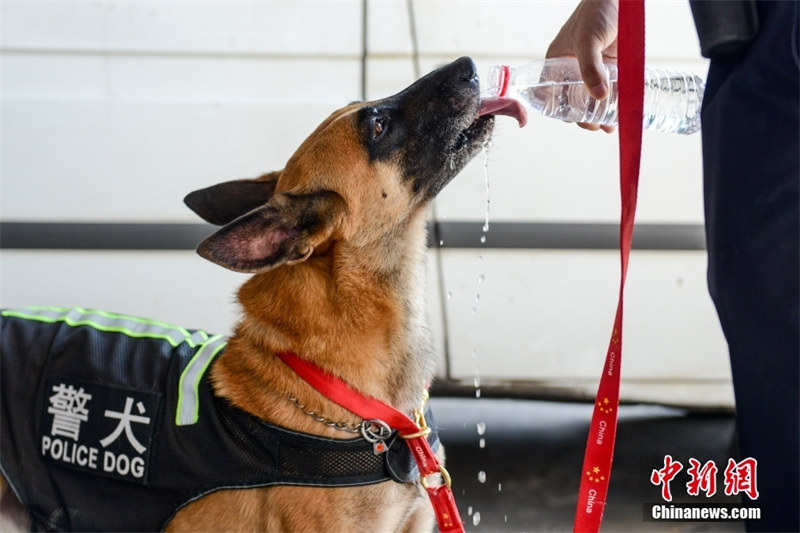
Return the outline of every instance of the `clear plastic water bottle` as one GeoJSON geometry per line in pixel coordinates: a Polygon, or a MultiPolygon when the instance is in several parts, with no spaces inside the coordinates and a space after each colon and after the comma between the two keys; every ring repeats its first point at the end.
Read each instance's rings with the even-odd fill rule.
{"type": "MultiPolygon", "coordinates": [[[[573,58],[553,58],[531,62],[515,68],[504,65],[491,66],[488,78],[488,87],[490,94],[497,98],[494,105],[501,108],[503,99],[514,99],[523,103],[526,108],[542,115],[570,122],[612,126],[617,124],[617,65],[605,63],[611,88],[608,98],[599,101],[591,97],[582,80],[577,60],[573,58]]],[[[700,130],[700,113],[705,83],[698,75],[647,68],[645,74],[644,110],[643,129],[672,133],[691,134],[700,130]]]]}

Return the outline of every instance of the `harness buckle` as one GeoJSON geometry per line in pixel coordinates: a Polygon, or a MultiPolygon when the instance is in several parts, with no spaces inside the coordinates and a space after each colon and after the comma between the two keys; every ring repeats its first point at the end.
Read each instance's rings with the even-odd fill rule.
{"type": "Polygon", "coordinates": [[[442,464],[438,465],[439,469],[439,473],[433,473],[426,476],[420,477],[420,483],[426,491],[430,488],[427,482],[427,478],[431,476],[437,475],[441,475],[443,482],[443,486],[449,489],[451,488],[451,478],[448,472],[442,464]]]}
{"type": "Polygon", "coordinates": [[[386,441],[391,436],[393,432],[387,423],[378,419],[373,419],[371,420],[365,420],[360,427],[362,436],[364,439],[373,444],[386,441]]]}

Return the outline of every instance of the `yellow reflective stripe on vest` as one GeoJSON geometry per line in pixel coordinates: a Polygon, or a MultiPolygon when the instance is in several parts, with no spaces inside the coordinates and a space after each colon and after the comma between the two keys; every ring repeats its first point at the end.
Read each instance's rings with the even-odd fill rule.
{"type": "Polygon", "coordinates": [[[179,383],[175,425],[190,425],[197,422],[199,415],[199,383],[213,360],[226,345],[228,339],[221,335],[210,336],[204,331],[198,330],[193,333],[184,328],[152,320],[95,310],[80,308],[50,307],[30,307],[3,311],[1,315],[49,323],[62,322],[72,327],[86,326],[104,332],[118,333],[134,338],[146,338],[166,341],[174,348],[185,342],[191,349],[199,348],[182,372],[179,383]]]}
{"type": "Polygon", "coordinates": [[[221,335],[216,335],[208,340],[193,357],[181,374],[179,385],[179,396],[175,423],[179,426],[196,424],[199,417],[199,384],[208,367],[215,357],[226,345],[227,339],[221,335]]]}

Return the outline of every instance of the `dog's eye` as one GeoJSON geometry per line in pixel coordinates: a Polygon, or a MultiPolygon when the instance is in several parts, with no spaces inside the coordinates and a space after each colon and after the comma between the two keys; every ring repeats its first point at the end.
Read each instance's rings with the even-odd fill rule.
{"type": "Polygon", "coordinates": [[[373,122],[373,139],[376,140],[380,138],[387,131],[388,127],[388,118],[384,116],[385,117],[376,117],[373,122]]]}

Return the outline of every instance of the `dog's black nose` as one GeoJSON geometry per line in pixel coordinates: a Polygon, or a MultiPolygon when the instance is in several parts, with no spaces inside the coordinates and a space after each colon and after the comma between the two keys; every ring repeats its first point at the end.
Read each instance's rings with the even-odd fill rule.
{"type": "Polygon", "coordinates": [[[456,71],[460,80],[466,82],[478,84],[478,76],[477,69],[473,60],[469,57],[461,57],[450,64],[456,71]]]}

